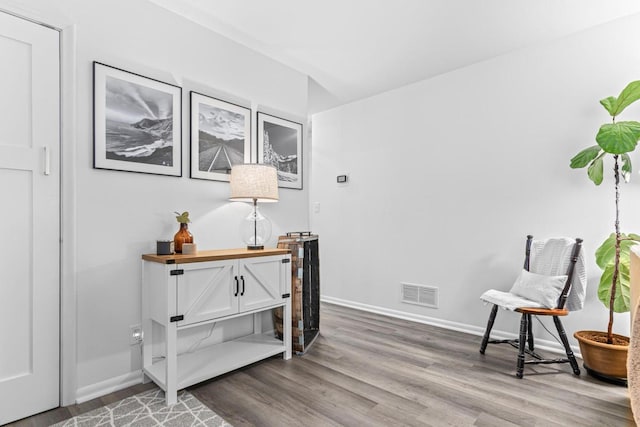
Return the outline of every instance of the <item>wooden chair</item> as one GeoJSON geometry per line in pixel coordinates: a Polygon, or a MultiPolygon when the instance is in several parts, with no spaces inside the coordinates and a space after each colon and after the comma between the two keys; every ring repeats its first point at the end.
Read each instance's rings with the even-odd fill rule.
{"type": "MultiPolygon", "coordinates": [[[[540,272],[548,274],[557,273],[560,268],[566,266],[566,281],[558,299],[556,307],[552,308],[541,307],[540,303],[532,301],[509,292],[503,292],[492,290],[485,292],[481,298],[487,302],[493,303],[493,305],[479,351],[484,355],[488,344],[494,344],[507,343],[518,348],[517,367],[516,377],[523,378],[525,364],[570,363],[575,375],[580,375],[578,364],[570,346],[560,318],[567,315],[571,311],[566,308],[566,304],[576,277],[575,273],[576,263],[580,256],[580,276],[576,281],[583,288],[575,291],[581,295],[574,294],[572,310],[581,309],[584,302],[584,288],[586,284],[586,274],[584,270],[584,260],[581,253],[582,239],[576,238],[574,243],[572,239],[561,238],[570,245],[564,247],[569,250],[563,250],[561,255],[567,259],[555,261],[550,269],[555,271],[540,272]],[[532,316],[551,316],[566,353],[566,358],[545,359],[534,351],[534,338],[532,330],[532,316]],[[514,340],[490,340],[490,335],[499,307],[515,311],[521,314],[519,338],[514,340]],[[525,354],[530,355],[531,359],[525,360],[525,354]]],[[[528,234],[526,244],[524,270],[530,272],[533,236],[528,234]]],[[[536,242],[544,253],[544,243],[552,240],[536,242]]],[[[556,253],[558,248],[557,241],[561,239],[556,239],[556,253]]],[[[551,253],[546,251],[547,259],[551,253]]]]}

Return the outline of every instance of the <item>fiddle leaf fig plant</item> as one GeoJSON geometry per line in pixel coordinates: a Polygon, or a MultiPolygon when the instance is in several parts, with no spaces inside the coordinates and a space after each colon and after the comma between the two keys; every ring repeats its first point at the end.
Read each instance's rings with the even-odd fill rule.
{"type": "Polygon", "coordinates": [[[598,297],[609,309],[609,320],[607,332],[607,343],[613,343],[613,312],[627,312],[630,308],[630,248],[640,241],[640,234],[625,234],[620,231],[619,211],[620,189],[620,176],[626,183],[630,180],[632,169],[631,157],[627,154],[634,151],[640,138],[640,121],[626,121],[616,122],[616,118],[627,107],[640,99],[640,80],[628,84],[617,98],[612,96],[601,100],[601,104],[611,116],[612,122],[603,124],[596,135],[597,144],[581,151],[570,160],[570,168],[587,168],[587,176],[596,185],[600,185],[604,177],[604,159],[611,156],[614,162],[615,202],[615,231],[600,246],[596,251],[596,263],[603,271],[598,289],[598,297]]]}

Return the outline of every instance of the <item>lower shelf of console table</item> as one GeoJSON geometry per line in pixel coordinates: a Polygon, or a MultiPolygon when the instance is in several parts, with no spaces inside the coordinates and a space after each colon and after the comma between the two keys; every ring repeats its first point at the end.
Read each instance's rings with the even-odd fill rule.
{"type": "MultiPolygon", "coordinates": [[[[210,346],[192,353],[188,353],[177,356],[177,383],[175,387],[179,390],[198,383],[275,355],[285,352],[283,341],[273,338],[273,334],[253,334],[233,340],[210,346]]],[[[166,360],[162,360],[145,369],[144,372],[160,387],[166,391],[167,384],[166,379],[166,360]]]]}

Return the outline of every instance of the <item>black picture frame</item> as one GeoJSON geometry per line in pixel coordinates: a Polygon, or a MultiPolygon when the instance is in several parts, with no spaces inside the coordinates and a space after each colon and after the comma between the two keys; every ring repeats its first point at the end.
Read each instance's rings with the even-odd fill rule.
{"type": "Polygon", "coordinates": [[[182,88],[174,85],[94,61],[93,66],[93,86],[94,168],[112,170],[174,176],[182,177],[182,88]]]}
{"type": "Polygon", "coordinates": [[[283,188],[302,189],[303,185],[303,134],[303,128],[302,124],[261,112],[257,112],[257,126],[258,130],[257,145],[258,163],[272,164],[278,171],[278,185],[283,188]]]}
{"type": "Polygon", "coordinates": [[[190,95],[191,115],[191,135],[190,139],[191,161],[191,178],[221,181],[229,181],[231,168],[234,164],[251,163],[254,159],[251,138],[251,109],[192,91],[190,95]]]}

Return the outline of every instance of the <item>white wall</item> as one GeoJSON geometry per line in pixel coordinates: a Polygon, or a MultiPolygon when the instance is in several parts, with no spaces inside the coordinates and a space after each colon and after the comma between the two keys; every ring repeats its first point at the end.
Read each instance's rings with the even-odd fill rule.
{"type": "MultiPolygon", "coordinates": [[[[565,320],[566,331],[606,328],[608,313],[595,296],[600,272],[594,261],[593,251],[613,229],[614,200],[613,181],[608,164],[606,181],[598,188],[587,179],[585,170],[570,170],[569,159],[580,150],[594,144],[598,127],[610,118],[597,101],[609,95],[616,96],[627,83],[640,78],[640,52],[636,46],[640,36],[640,16],[631,17],[557,41],[522,50],[313,116],[311,228],[321,236],[322,293],[325,298],[386,311],[395,311],[443,323],[451,322],[478,331],[483,330],[490,310],[477,297],[488,288],[509,289],[523,263],[525,236],[530,233],[540,238],[561,235],[584,238],[588,265],[589,286],[586,308],[565,320]],[[400,303],[400,281],[440,287],[439,310],[400,303]],[[336,184],[336,174],[350,174],[349,185],[336,184]]],[[[623,230],[637,233],[640,228],[640,178],[635,174],[633,182],[622,187],[623,230]]],[[[519,318],[509,313],[500,313],[495,329],[516,333],[519,318]]],[[[615,331],[629,334],[627,314],[618,316],[615,331]]],[[[640,121],[640,108],[632,107],[623,116],[640,121]]],[[[640,166],[640,158],[635,154],[636,169],[640,166]]]]}
{"type": "MultiPolygon", "coordinates": [[[[303,191],[282,189],[280,203],[263,208],[274,222],[274,236],[286,230],[308,229],[308,203],[320,201],[320,212],[312,215],[312,229],[321,234],[322,290],[325,296],[483,327],[488,310],[476,298],[485,288],[511,284],[521,262],[524,234],[583,236],[589,255],[612,226],[611,180],[595,189],[582,172],[568,170],[568,158],[591,142],[599,124],[607,118],[596,100],[617,93],[626,82],[639,77],[640,54],[633,43],[639,36],[638,18],[631,18],[557,42],[534,47],[314,116],[314,147],[304,144],[306,171],[310,170],[309,157],[314,157],[312,199],[308,200],[308,175],[303,191]],[[442,306],[437,310],[399,304],[400,281],[440,285],[442,306]],[[350,172],[351,184],[338,187],[334,175],[350,172]]],[[[177,228],[172,211],[189,209],[193,222],[191,227],[200,248],[241,247],[236,228],[249,207],[227,202],[228,184],[188,179],[189,89],[306,123],[307,77],[142,0],[81,1],[0,0],[0,7],[67,29],[75,43],[66,45],[65,61],[74,56],[76,81],[63,94],[66,111],[74,111],[72,137],[63,140],[66,171],[65,185],[66,219],[73,218],[62,253],[77,253],[75,259],[63,259],[63,264],[72,268],[62,290],[74,289],[77,351],[77,389],[86,391],[135,372],[140,366],[138,349],[128,345],[129,325],[140,322],[140,254],[153,251],[156,238],[170,238],[177,228]],[[92,169],[92,61],[96,60],[183,87],[183,178],[176,178],[92,169]]],[[[590,257],[590,291],[586,309],[567,320],[568,330],[602,327],[607,318],[593,291],[599,275],[590,257]]],[[[639,180],[623,188],[624,229],[640,231],[640,220],[635,218],[639,180]]],[[[498,329],[516,330],[499,318],[498,329]]],[[[616,328],[628,332],[625,315],[616,328]]]]}
{"type": "MultiPolygon", "coordinates": [[[[192,221],[190,228],[200,249],[212,249],[244,246],[239,236],[240,222],[249,211],[248,204],[228,202],[228,183],[189,179],[189,90],[194,91],[253,108],[252,138],[256,141],[255,111],[260,110],[306,124],[307,106],[307,77],[240,45],[168,12],[145,0],[120,0],[98,1],[66,0],[52,4],[44,0],[29,0],[24,2],[2,1],[0,6],[17,13],[75,31],[75,46],[71,46],[77,63],[75,87],[66,89],[64,103],[74,103],[76,128],[72,133],[76,147],[63,140],[67,159],[75,159],[75,171],[65,173],[75,175],[75,183],[62,190],[73,195],[70,202],[75,221],[73,233],[75,241],[64,243],[75,246],[77,258],[62,261],[74,266],[73,278],[77,291],[77,387],[80,396],[95,391],[115,378],[126,378],[141,368],[139,349],[129,345],[129,325],[140,323],[140,306],[141,254],[154,252],[156,239],[171,239],[178,228],[173,212],[189,210],[192,221]],[[92,64],[94,60],[183,87],[183,178],[93,169],[92,88],[92,64]],[[68,99],[68,94],[76,91],[76,99],[68,99]]],[[[263,212],[272,219],[274,227],[271,246],[275,246],[278,235],[286,231],[308,229],[308,191],[280,189],[280,203],[263,207],[263,212]]],[[[73,284],[63,283],[63,292],[73,284]]]]}

